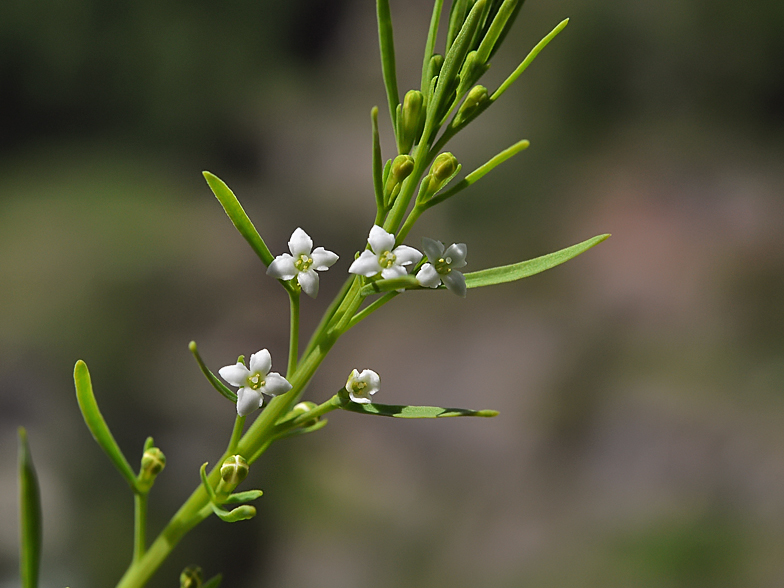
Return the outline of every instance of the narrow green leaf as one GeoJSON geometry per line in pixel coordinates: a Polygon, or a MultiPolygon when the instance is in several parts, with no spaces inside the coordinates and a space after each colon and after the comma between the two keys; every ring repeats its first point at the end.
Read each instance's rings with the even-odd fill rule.
{"type": "Polygon", "coordinates": [[[260,490],[250,490],[247,491],[231,494],[228,496],[224,502],[224,504],[240,504],[260,498],[264,493],[260,490]]]}
{"type": "Polygon", "coordinates": [[[208,184],[233,224],[265,265],[268,266],[274,259],[267,246],[239,202],[235,195],[223,181],[208,171],[204,171],[203,174],[208,184]]]}
{"type": "Polygon", "coordinates": [[[497,100],[508,88],[527,68],[533,61],[539,53],[545,47],[567,26],[569,19],[567,18],[560,23],[545,37],[534,47],[519,66],[515,70],[490,97],[491,102],[497,100]]]}
{"type": "Polygon", "coordinates": [[[29,447],[26,430],[20,426],[18,431],[19,437],[18,465],[19,471],[20,529],[20,564],[21,584],[22,588],[37,588],[39,575],[42,540],[42,518],[40,500],[40,490],[29,447]]]}
{"type": "Polygon", "coordinates": [[[476,288],[514,281],[537,274],[561,264],[581,254],[610,237],[608,233],[587,240],[583,242],[544,256],[514,264],[486,269],[465,274],[467,288],[476,288]]]}
{"type": "Polygon", "coordinates": [[[229,523],[236,522],[253,518],[256,514],[256,510],[255,507],[248,505],[242,505],[230,511],[226,511],[213,503],[211,505],[214,513],[222,520],[229,523]]]}
{"type": "Polygon", "coordinates": [[[497,39],[491,52],[488,59],[492,59],[493,56],[503,43],[504,40],[515,21],[523,5],[525,0],[519,0],[515,6],[511,16],[507,20],[503,30],[497,39]]]}
{"type": "Polygon", "coordinates": [[[396,113],[397,107],[400,103],[396,77],[395,53],[391,15],[388,0],[376,0],[379,41],[383,79],[385,85],[393,128],[396,128],[396,113]]]}
{"type": "Polygon", "coordinates": [[[206,468],[209,462],[204,462],[200,468],[200,478],[203,486],[210,499],[213,504],[217,502],[217,497],[215,492],[208,480],[206,472],[206,468]]]}
{"type": "Polygon", "coordinates": [[[222,580],[222,574],[217,574],[211,578],[200,587],[203,588],[218,588],[222,580]]]}
{"type": "Polygon", "coordinates": [[[385,405],[372,403],[366,404],[359,404],[354,402],[350,402],[340,407],[346,410],[359,413],[380,416],[415,419],[423,418],[459,417],[464,416],[493,417],[498,415],[498,412],[493,410],[472,410],[456,408],[446,408],[426,406],[385,405]]]}
{"type": "Polygon", "coordinates": [[[202,359],[198,351],[195,341],[191,341],[189,344],[189,349],[197,362],[203,374],[209,382],[218,392],[231,401],[235,403],[237,402],[237,394],[227,387],[211,372],[202,359]]]}
{"type": "Polygon", "coordinates": [[[465,19],[467,8],[467,0],[453,0],[450,12],[447,32],[446,47],[446,52],[450,49],[460,31],[460,30],[465,19]]]}
{"type": "Polygon", "coordinates": [[[365,296],[376,293],[386,292],[396,290],[418,288],[420,287],[419,283],[414,275],[408,275],[397,278],[385,279],[377,280],[366,285],[360,290],[360,295],[365,296]]]}
{"type": "Polygon", "coordinates": [[[516,11],[517,5],[523,3],[519,0],[505,0],[493,19],[488,31],[482,40],[477,52],[477,60],[483,64],[487,63],[494,48],[507,23],[516,11]]]}
{"type": "Polygon", "coordinates": [[[93,391],[89,371],[85,362],[79,359],[76,363],[74,370],[74,379],[78,404],[85,422],[93,437],[134,491],[137,491],[137,482],[135,474],[112,435],[98,407],[93,391]]]}
{"type": "Polygon", "coordinates": [[[378,107],[374,106],[371,111],[372,131],[372,170],[373,182],[377,211],[383,211],[384,207],[383,184],[383,176],[382,157],[378,125],[378,107]]]}
{"type": "Polygon", "coordinates": [[[441,202],[461,191],[477,181],[496,167],[521,151],[527,149],[530,145],[529,140],[522,140],[503,151],[481,166],[469,174],[462,180],[446,191],[431,198],[423,203],[424,208],[428,208],[441,202]]]}
{"type": "Polygon", "coordinates": [[[420,89],[423,94],[427,95],[430,82],[428,72],[430,65],[430,61],[433,55],[436,42],[443,4],[443,0],[435,0],[426,45],[423,62],[421,85],[420,89]]]}

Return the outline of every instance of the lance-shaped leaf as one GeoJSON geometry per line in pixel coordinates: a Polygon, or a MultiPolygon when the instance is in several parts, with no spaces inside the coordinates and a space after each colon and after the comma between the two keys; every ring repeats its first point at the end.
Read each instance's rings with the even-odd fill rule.
{"type": "Polygon", "coordinates": [[[224,385],[209,369],[203,361],[199,353],[195,341],[191,341],[189,344],[189,348],[197,362],[202,372],[212,386],[221,394],[228,399],[235,403],[237,402],[237,397],[236,393],[224,385]]]}
{"type": "Polygon", "coordinates": [[[610,237],[608,233],[587,240],[583,242],[544,256],[514,264],[492,268],[464,274],[467,288],[476,288],[514,281],[537,274],[561,264],[579,255],[610,237]]]}
{"type": "Polygon", "coordinates": [[[222,574],[217,574],[211,578],[203,584],[202,584],[201,588],[217,588],[220,586],[222,579],[222,574]]]}
{"type": "Polygon", "coordinates": [[[250,490],[232,494],[230,494],[222,504],[240,504],[257,499],[263,495],[263,491],[259,490],[250,490]]]}
{"type": "Polygon", "coordinates": [[[396,112],[398,104],[400,103],[396,77],[395,51],[394,47],[393,32],[390,9],[388,0],[376,0],[379,41],[383,78],[387,94],[392,124],[393,128],[396,128],[396,112]]]}
{"type": "Polygon", "coordinates": [[[223,181],[209,172],[204,170],[203,174],[208,184],[233,224],[265,265],[269,266],[273,260],[273,256],[241,205],[235,195],[223,181]]]}
{"type": "Polygon", "coordinates": [[[37,588],[38,584],[42,539],[42,522],[39,486],[30,451],[25,429],[19,427],[19,449],[18,456],[19,478],[20,524],[20,562],[21,584],[22,588],[37,588]]]}
{"type": "Polygon", "coordinates": [[[372,403],[362,404],[350,402],[340,407],[343,409],[358,413],[381,416],[414,419],[427,418],[458,417],[466,416],[485,417],[493,417],[498,415],[498,412],[494,410],[473,410],[457,408],[447,408],[428,406],[388,405],[372,403]]]}
{"type": "Polygon", "coordinates": [[[436,42],[443,4],[443,0],[435,0],[424,55],[422,71],[421,90],[423,94],[426,94],[431,79],[427,76],[431,59],[433,55],[436,42]]]}
{"type": "Polygon", "coordinates": [[[134,491],[138,491],[136,476],[112,435],[98,407],[93,391],[89,371],[85,362],[81,360],[76,362],[74,373],[74,379],[78,404],[85,422],[93,437],[134,491]]]}

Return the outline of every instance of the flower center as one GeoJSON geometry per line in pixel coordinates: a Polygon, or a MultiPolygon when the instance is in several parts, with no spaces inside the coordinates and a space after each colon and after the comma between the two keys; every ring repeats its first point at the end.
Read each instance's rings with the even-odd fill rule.
{"type": "Polygon", "coordinates": [[[303,272],[308,271],[313,263],[313,259],[309,256],[305,254],[301,254],[294,262],[294,266],[299,272],[303,272]]]}
{"type": "Polygon", "coordinates": [[[253,390],[257,390],[261,387],[265,386],[266,382],[265,381],[260,374],[253,374],[252,376],[248,377],[248,381],[249,387],[253,389],[253,390]]]}
{"type": "Polygon", "coordinates": [[[381,253],[378,258],[379,264],[383,269],[387,269],[394,265],[396,258],[395,254],[390,251],[386,251],[381,253]]]}
{"type": "Polygon", "coordinates": [[[355,393],[359,393],[360,392],[367,387],[367,382],[363,382],[359,381],[361,382],[355,382],[352,384],[352,388],[355,393]]]}
{"type": "Polygon", "coordinates": [[[452,261],[451,257],[447,257],[446,259],[440,258],[435,262],[434,266],[438,274],[447,274],[451,272],[453,268],[449,267],[452,261]]]}

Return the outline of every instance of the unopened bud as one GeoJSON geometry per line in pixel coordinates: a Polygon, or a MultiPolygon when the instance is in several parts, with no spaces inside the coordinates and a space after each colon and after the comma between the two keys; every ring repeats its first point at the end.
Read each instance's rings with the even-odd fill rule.
{"type": "Polygon", "coordinates": [[[141,461],[141,466],[138,478],[140,489],[143,491],[148,491],[157,476],[164,468],[166,464],[166,459],[164,454],[158,447],[150,447],[144,451],[141,461]]]}
{"type": "Polygon", "coordinates": [[[411,90],[406,93],[401,107],[397,116],[397,133],[399,152],[406,155],[411,149],[415,142],[420,138],[424,125],[426,112],[425,105],[425,100],[422,92],[415,90],[411,90]]]}
{"type": "Polygon", "coordinates": [[[384,194],[387,205],[391,204],[399,191],[401,183],[413,172],[414,166],[414,158],[406,154],[401,154],[394,159],[391,165],[389,173],[386,179],[384,190],[384,194]]]}
{"type": "Polygon", "coordinates": [[[488,91],[484,86],[478,85],[471,89],[463,103],[460,107],[453,123],[456,126],[463,123],[465,121],[476,112],[477,108],[483,105],[488,99],[488,91]]]}
{"type": "Polygon", "coordinates": [[[459,171],[461,167],[454,155],[448,152],[445,152],[438,155],[431,166],[430,173],[423,179],[419,194],[417,198],[419,202],[426,201],[442,189],[459,171]]]}
{"type": "Polygon", "coordinates": [[[460,80],[457,90],[457,96],[460,97],[486,72],[489,66],[481,62],[476,51],[471,51],[466,57],[459,74],[460,80]]]}
{"type": "MultiPolygon", "coordinates": [[[[309,401],[304,401],[295,405],[292,410],[292,413],[295,419],[296,418],[312,410],[318,406],[314,403],[309,401]]],[[[301,424],[301,426],[306,428],[315,425],[320,418],[316,417],[301,424]]]]}
{"type": "Polygon", "coordinates": [[[230,486],[230,491],[232,490],[244,480],[248,473],[249,467],[245,459],[240,455],[232,455],[225,460],[221,466],[220,470],[221,478],[221,482],[220,486],[230,486]]]}
{"type": "Polygon", "coordinates": [[[200,588],[202,584],[202,569],[197,566],[188,566],[180,573],[180,588],[200,588]]]}

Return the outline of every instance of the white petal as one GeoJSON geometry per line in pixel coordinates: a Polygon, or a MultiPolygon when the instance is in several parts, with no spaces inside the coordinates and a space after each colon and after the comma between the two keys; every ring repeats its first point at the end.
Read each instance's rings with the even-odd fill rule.
{"type": "Polygon", "coordinates": [[[248,387],[244,387],[239,390],[238,391],[237,412],[239,416],[246,416],[250,414],[260,407],[261,399],[261,395],[256,391],[248,387]]]}
{"type": "Polygon", "coordinates": [[[307,255],[311,252],[313,245],[313,241],[302,228],[298,228],[293,232],[288,244],[291,252],[293,256],[298,257],[303,254],[307,255]]]}
{"type": "Polygon", "coordinates": [[[353,391],[350,391],[349,394],[350,400],[358,404],[367,404],[371,403],[371,399],[368,397],[360,396],[356,395],[353,391]]]}
{"type": "Polygon", "coordinates": [[[394,235],[387,232],[378,225],[374,225],[369,234],[368,243],[370,244],[372,251],[378,255],[384,252],[389,251],[394,247],[395,239],[394,235]]]}
{"type": "Polygon", "coordinates": [[[351,273],[362,275],[366,277],[371,277],[381,272],[381,267],[378,261],[378,257],[370,251],[366,250],[351,264],[348,271],[351,273]]]}
{"type": "Polygon", "coordinates": [[[407,271],[405,267],[398,265],[392,265],[391,267],[383,269],[381,272],[382,278],[387,279],[402,277],[407,275],[407,271]]]}
{"type": "Polygon", "coordinates": [[[455,294],[462,297],[466,297],[466,283],[463,274],[458,271],[454,270],[442,276],[444,283],[449,290],[455,294]]]}
{"type": "Polygon", "coordinates": [[[452,258],[448,265],[452,268],[460,268],[466,265],[467,246],[463,243],[456,243],[447,248],[443,255],[444,258],[452,258]]]}
{"type": "Polygon", "coordinates": [[[366,383],[368,387],[365,389],[367,394],[374,394],[379,390],[380,386],[380,378],[378,374],[374,371],[369,369],[365,369],[358,375],[357,380],[366,383]]]}
{"type": "Polygon", "coordinates": [[[271,368],[271,357],[269,352],[267,349],[263,349],[258,352],[251,355],[249,363],[250,372],[253,374],[257,374],[266,375],[271,368]]]}
{"type": "Polygon", "coordinates": [[[358,370],[354,369],[353,369],[347,381],[347,383],[345,387],[346,391],[350,392],[353,386],[356,382],[359,374],[358,370]]]}
{"type": "Polygon", "coordinates": [[[426,262],[421,268],[416,275],[416,278],[423,287],[436,288],[441,283],[441,279],[439,275],[432,264],[426,262]]]}
{"type": "Polygon", "coordinates": [[[265,385],[260,390],[267,395],[274,396],[288,392],[293,386],[282,376],[278,373],[274,372],[270,372],[265,379],[265,385]]]}
{"type": "Polygon", "coordinates": [[[247,378],[250,374],[250,372],[246,366],[241,363],[236,363],[238,364],[223,367],[219,369],[219,375],[226,381],[232,385],[240,387],[245,386],[247,378]]]}
{"type": "Polygon", "coordinates": [[[338,255],[321,247],[317,247],[310,256],[313,261],[313,268],[319,271],[324,271],[334,264],[339,259],[338,255]]]}
{"type": "Polygon", "coordinates": [[[401,245],[396,248],[392,252],[396,257],[395,263],[401,265],[407,265],[412,263],[416,264],[421,260],[423,256],[421,252],[411,247],[405,245],[401,245]]]}
{"type": "Polygon", "coordinates": [[[422,242],[423,249],[428,258],[429,261],[436,262],[441,257],[444,252],[444,245],[439,241],[423,237],[422,242]]]}
{"type": "Polygon", "coordinates": [[[274,278],[288,280],[292,278],[296,275],[297,271],[294,265],[294,257],[285,253],[276,257],[269,266],[266,273],[274,278]]]}
{"type": "Polygon", "coordinates": [[[298,281],[303,291],[313,299],[317,296],[319,288],[319,278],[314,269],[309,269],[308,271],[298,273],[298,281]]]}

